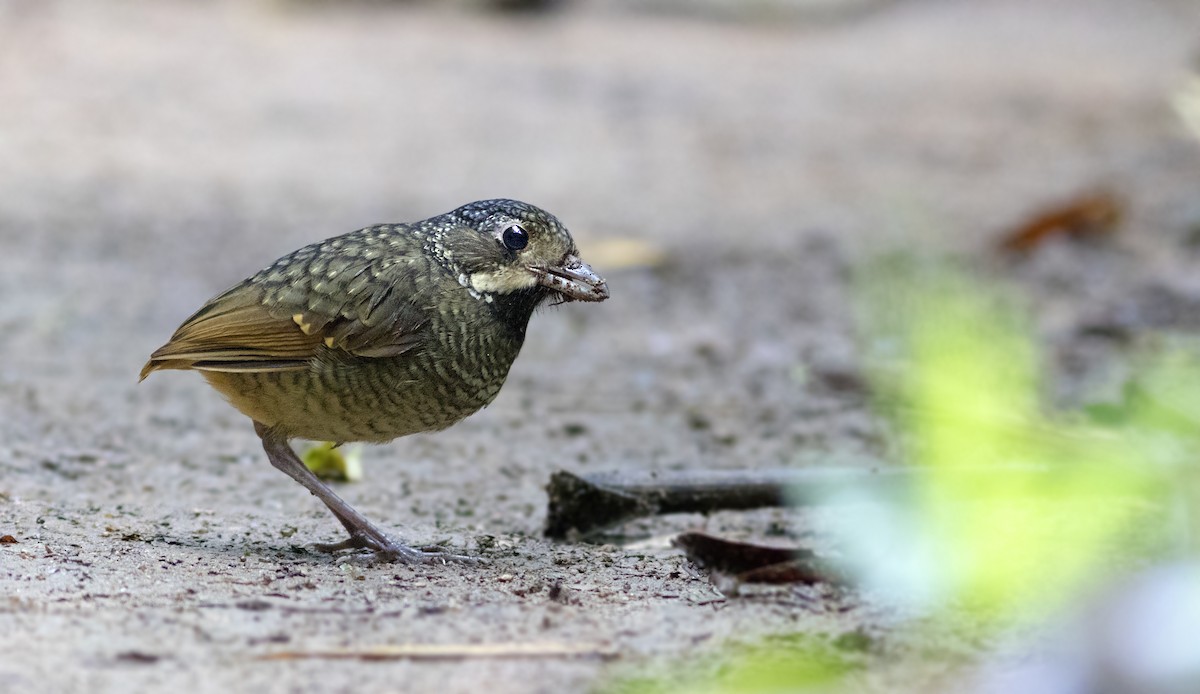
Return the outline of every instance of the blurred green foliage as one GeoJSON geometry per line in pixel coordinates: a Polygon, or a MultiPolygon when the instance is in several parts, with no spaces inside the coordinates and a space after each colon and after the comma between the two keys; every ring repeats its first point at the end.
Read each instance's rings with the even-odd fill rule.
{"type": "Polygon", "coordinates": [[[714,694],[732,692],[743,694],[766,694],[795,691],[799,685],[814,691],[834,690],[865,668],[865,660],[860,653],[861,644],[853,639],[832,639],[822,635],[795,634],[771,638],[755,646],[739,646],[723,654],[719,661],[708,660],[689,663],[687,667],[673,669],[670,674],[624,679],[614,684],[609,691],[625,694],[673,694],[679,692],[694,694],[714,694]]]}
{"type": "MultiPolygon", "coordinates": [[[[1044,371],[1033,333],[1013,301],[944,265],[894,255],[862,269],[858,282],[865,363],[881,414],[891,423],[901,462],[920,471],[909,488],[878,497],[865,490],[835,527],[839,546],[870,600],[896,609],[895,629],[937,629],[939,622],[970,620],[973,632],[985,637],[1019,621],[1028,623],[1067,606],[1072,600],[1165,553],[1192,553],[1200,488],[1195,457],[1200,448],[1200,361],[1186,342],[1142,357],[1123,399],[1080,412],[1055,411],[1044,402],[1044,371]],[[983,489],[977,471],[996,465],[983,489]]],[[[705,679],[662,677],[617,682],[613,692],[692,692],[845,691],[858,668],[824,638],[798,638],[721,656],[722,667],[709,667],[705,679]]]]}
{"type": "MultiPolygon", "coordinates": [[[[966,607],[1004,620],[1024,612],[1039,613],[1097,582],[1109,579],[1115,554],[1137,551],[1127,543],[1134,525],[1165,499],[1169,470],[1185,461],[1169,459],[1176,446],[1146,434],[1161,430],[1160,420],[1147,409],[1148,400],[1119,404],[1127,413],[1125,426],[1105,426],[1078,413],[1055,412],[1043,403],[1043,372],[1032,333],[1013,303],[950,270],[895,261],[870,270],[863,284],[863,328],[881,413],[892,421],[907,463],[923,472],[901,500],[872,499],[888,511],[845,525],[842,537],[867,585],[885,588],[902,603],[930,613],[940,606],[966,607]],[[982,490],[974,471],[983,466],[1003,466],[982,490]],[[915,566],[900,574],[891,565],[907,556],[915,566]],[[882,518],[888,527],[873,527],[882,518]]],[[[1200,428],[1175,431],[1200,443],[1200,428]]]]}

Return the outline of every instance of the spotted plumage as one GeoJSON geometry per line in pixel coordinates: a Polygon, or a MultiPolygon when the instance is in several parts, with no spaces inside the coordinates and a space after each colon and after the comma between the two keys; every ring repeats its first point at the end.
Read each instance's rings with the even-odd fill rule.
{"type": "Polygon", "coordinates": [[[524,340],[526,327],[534,309],[546,299],[600,301],[608,297],[607,284],[581,261],[569,232],[554,216],[531,205],[511,200],[486,200],[417,223],[370,226],[296,250],[213,299],[183,323],[167,344],[153,352],[140,377],[161,369],[196,369],[235,407],[253,420],[272,463],[317,494],[349,531],[352,539],[326,548],[364,547],[400,560],[423,560],[438,556],[396,544],[304,469],[286,444],[290,438],[383,442],[412,433],[446,428],[489,403],[496,397],[524,340]]]}

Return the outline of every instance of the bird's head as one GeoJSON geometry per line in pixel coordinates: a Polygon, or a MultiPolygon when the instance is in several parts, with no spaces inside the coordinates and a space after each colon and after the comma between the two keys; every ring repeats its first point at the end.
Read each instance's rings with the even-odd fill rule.
{"type": "Polygon", "coordinates": [[[430,221],[434,226],[429,249],[455,275],[460,283],[480,299],[490,301],[509,296],[533,296],[537,299],[556,298],[560,300],[603,301],[609,297],[606,281],[581,260],[572,238],[566,228],[551,214],[531,205],[514,200],[498,199],[471,203],[430,221]]]}

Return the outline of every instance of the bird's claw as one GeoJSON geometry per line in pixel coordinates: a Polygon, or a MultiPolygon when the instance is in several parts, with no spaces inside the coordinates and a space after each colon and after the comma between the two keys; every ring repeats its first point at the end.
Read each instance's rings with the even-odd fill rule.
{"type": "Polygon", "coordinates": [[[465,555],[459,555],[432,548],[413,548],[400,544],[394,543],[392,547],[380,550],[375,550],[375,560],[380,562],[419,563],[440,563],[444,564],[453,563],[472,564],[476,565],[486,563],[486,559],[465,555]]]}

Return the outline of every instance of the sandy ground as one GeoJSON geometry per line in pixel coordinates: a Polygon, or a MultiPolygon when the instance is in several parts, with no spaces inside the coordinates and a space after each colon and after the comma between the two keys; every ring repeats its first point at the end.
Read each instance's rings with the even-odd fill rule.
{"type": "Polygon", "coordinates": [[[1195,52],[1198,11],[1189,1],[894,0],[840,19],[729,23],[581,2],[547,17],[505,18],[422,4],[8,2],[0,8],[0,531],[18,542],[0,545],[0,691],[328,691],[557,692],[582,690],[639,667],[773,633],[880,634],[878,691],[918,691],[941,670],[887,675],[889,632],[869,602],[783,590],[748,599],[725,599],[663,539],[686,527],[757,538],[784,526],[781,541],[812,543],[813,516],[775,512],[652,519],[624,529],[639,545],[554,544],[541,538],[547,476],[556,469],[781,467],[871,456],[887,444],[862,395],[836,386],[857,361],[845,279],[854,260],[887,243],[985,258],[996,233],[1039,205],[1103,183],[1130,201],[1120,235],[1099,245],[1053,244],[1025,263],[992,266],[996,275],[1026,290],[1047,341],[1065,351],[1062,396],[1071,401],[1111,386],[1111,374],[1071,337],[1080,322],[1154,284],[1197,293],[1200,149],[1175,119],[1168,101],[1195,52]],[[365,450],[367,482],[340,488],[366,514],[411,542],[443,542],[491,560],[481,566],[385,566],[312,552],[309,543],[338,540],[340,529],[318,503],[268,465],[249,424],[192,374],[166,373],[136,384],[143,360],[202,301],[298,245],[376,222],[421,219],[470,200],[499,196],[522,198],[551,209],[574,230],[584,255],[614,238],[644,238],[668,255],[661,267],[610,271],[611,301],[541,311],[505,389],[491,407],[451,430],[365,450]],[[268,660],[272,653],[417,644],[557,643],[593,649],[604,657],[449,661],[268,660]]]}

